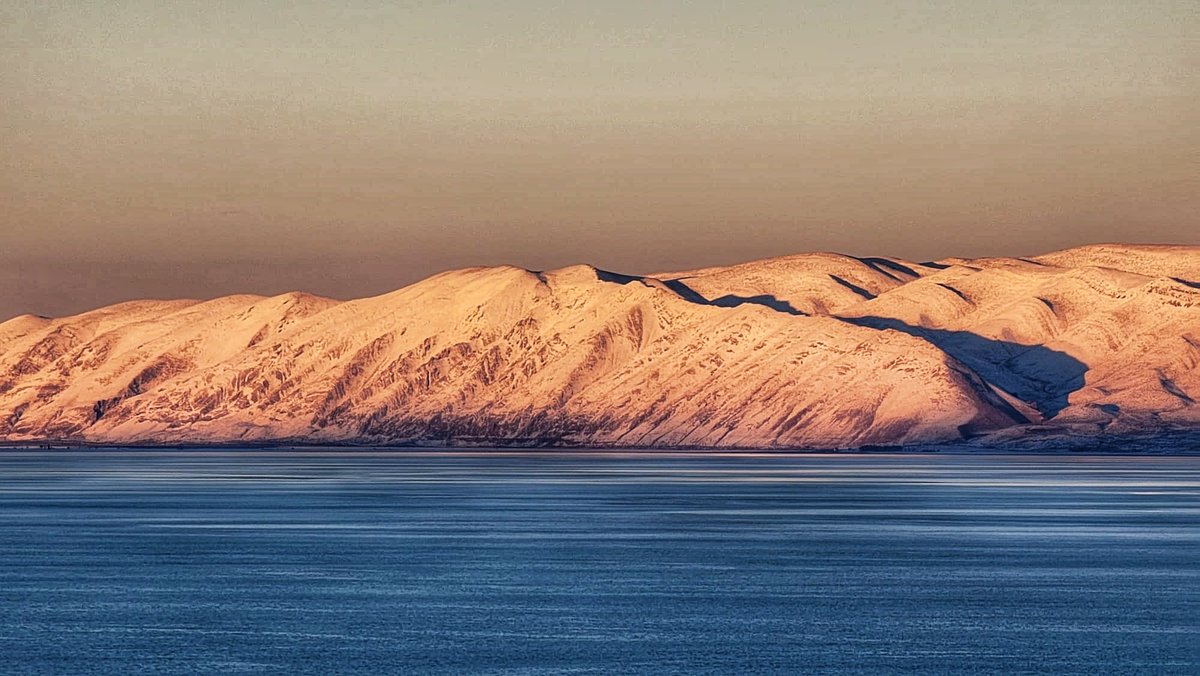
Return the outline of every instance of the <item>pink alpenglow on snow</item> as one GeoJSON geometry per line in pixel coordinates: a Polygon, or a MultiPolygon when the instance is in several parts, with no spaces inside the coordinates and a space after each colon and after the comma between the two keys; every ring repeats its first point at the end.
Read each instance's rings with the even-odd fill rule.
{"type": "Polygon", "coordinates": [[[387,295],[344,302],[298,293],[273,297],[233,296],[207,301],[132,301],[57,320],[25,315],[0,324],[0,439],[15,443],[53,440],[113,444],[322,443],[460,445],[580,445],[604,447],[834,448],[942,443],[1017,446],[1200,429],[1200,247],[1096,245],[1027,258],[947,259],[929,262],[807,253],[726,267],[630,277],[581,265],[542,273],[507,266],[445,272],[387,295]]]}

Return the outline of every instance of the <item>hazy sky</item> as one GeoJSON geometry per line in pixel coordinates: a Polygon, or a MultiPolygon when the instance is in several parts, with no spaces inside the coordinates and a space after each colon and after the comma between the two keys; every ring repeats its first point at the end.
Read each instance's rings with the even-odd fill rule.
{"type": "Polygon", "coordinates": [[[995,1],[789,0],[406,2],[0,0],[0,319],[22,312],[64,314],[132,297],[208,297],[237,291],[275,293],[298,288],[341,298],[384,292],[445,268],[505,262],[538,269],[585,261],[626,272],[651,272],[814,250],[929,258],[947,255],[1025,254],[1093,241],[1200,242],[1200,4],[1193,0],[995,1]]]}

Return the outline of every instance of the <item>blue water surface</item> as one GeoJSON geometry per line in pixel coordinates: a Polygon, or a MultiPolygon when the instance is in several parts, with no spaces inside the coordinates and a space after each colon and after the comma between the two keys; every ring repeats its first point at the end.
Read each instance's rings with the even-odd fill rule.
{"type": "Polygon", "coordinates": [[[795,673],[799,672],[1200,673],[1200,457],[911,455],[742,455],[365,452],[332,450],[0,452],[0,671],[7,673],[795,673]]]}

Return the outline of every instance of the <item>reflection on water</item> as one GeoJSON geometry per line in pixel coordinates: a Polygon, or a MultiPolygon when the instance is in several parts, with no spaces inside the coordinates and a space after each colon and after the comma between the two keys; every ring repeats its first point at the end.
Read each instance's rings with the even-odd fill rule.
{"type": "Polygon", "coordinates": [[[0,671],[84,672],[495,672],[998,671],[1196,673],[1200,659],[1200,458],[1147,457],[873,456],[371,453],[332,450],[325,452],[4,452],[0,462],[0,671]]]}

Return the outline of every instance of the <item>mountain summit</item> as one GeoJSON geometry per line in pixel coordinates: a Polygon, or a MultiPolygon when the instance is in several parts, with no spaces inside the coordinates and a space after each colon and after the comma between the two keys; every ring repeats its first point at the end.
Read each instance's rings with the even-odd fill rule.
{"type": "Polygon", "coordinates": [[[55,440],[113,444],[297,443],[552,445],[631,447],[828,448],[961,442],[984,445],[1022,445],[1200,429],[1200,246],[1095,245],[1027,258],[956,258],[920,263],[890,257],[860,258],[831,253],[804,254],[723,267],[646,276],[624,275],[581,265],[542,273],[507,266],[449,271],[384,296],[341,302],[300,293],[271,297],[243,295],[204,301],[136,301],[57,320],[25,315],[0,324],[0,438],[12,443],[55,440]]]}

